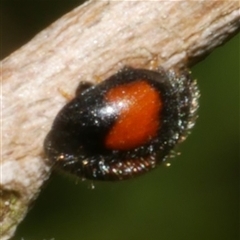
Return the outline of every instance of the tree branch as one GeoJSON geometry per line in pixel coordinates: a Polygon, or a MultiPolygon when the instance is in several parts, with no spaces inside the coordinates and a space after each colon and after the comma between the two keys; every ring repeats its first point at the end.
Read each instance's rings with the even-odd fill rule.
{"type": "Polygon", "coordinates": [[[37,196],[43,183],[49,176],[51,168],[43,154],[43,141],[57,113],[67,101],[62,92],[72,95],[80,81],[85,80],[93,82],[104,79],[117,71],[125,65],[144,68],[152,68],[160,65],[165,68],[172,68],[179,69],[192,66],[218,46],[222,44],[239,31],[240,27],[240,9],[238,1],[189,1],[90,1],[72,11],[40,33],[27,44],[1,62],[1,78],[2,82],[1,97],[1,108],[2,112],[1,121],[1,192],[1,240],[9,239],[13,234],[17,225],[24,217],[30,204],[37,196]]]}

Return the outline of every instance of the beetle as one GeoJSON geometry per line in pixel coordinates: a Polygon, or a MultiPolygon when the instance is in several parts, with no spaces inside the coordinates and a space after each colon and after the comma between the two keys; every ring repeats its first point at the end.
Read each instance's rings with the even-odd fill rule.
{"type": "Polygon", "coordinates": [[[82,178],[113,181],[129,179],[142,174],[152,169],[165,160],[176,144],[184,140],[195,122],[197,115],[199,92],[196,81],[192,80],[188,72],[178,75],[173,70],[167,71],[162,68],[155,71],[151,70],[125,67],[99,84],[94,85],[84,84],[78,88],[76,96],[60,110],[53,123],[52,127],[45,140],[44,147],[47,158],[60,169],[82,178]]]}

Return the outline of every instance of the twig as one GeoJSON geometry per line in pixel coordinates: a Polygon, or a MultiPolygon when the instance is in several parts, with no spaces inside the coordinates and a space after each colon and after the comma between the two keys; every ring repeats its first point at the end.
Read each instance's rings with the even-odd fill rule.
{"type": "Polygon", "coordinates": [[[240,27],[240,9],[238,1],[189,1],[90,1],[67,14],[39,34],[27,44],[1,62],[1,111],[1,188],[1,240],[9,239],[14,233],[16,227],[25,215],[30,204],[37,196],[44,181],[48,178],[51,169],[43,154],[43,141],[49,129],[56,114],[67,101],[61,93],[64,92],[71,95],[81,80],[94,81],[104,79],[114,73],[125,65],[150,69],[152,65],[178,69],[192,66],[218,46],[222,44],[239,31],[240,27]]]}

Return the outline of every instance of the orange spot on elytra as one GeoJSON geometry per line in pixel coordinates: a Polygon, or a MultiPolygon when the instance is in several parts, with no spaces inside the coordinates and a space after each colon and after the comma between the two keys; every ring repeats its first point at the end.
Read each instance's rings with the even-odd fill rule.
{"type": "Polygon", "coordinates": [[[116,122],[112,127],[107,135],[105,142],[105,146],[110,149],[123,150],[129,150],[140,146],[146,143],[157,135],[161,120],[162,100],[159,92],[155,89],[150,84],[145,81],[140,79],[140,80],[130,83],[119,86],[109,90],[106,95],[106,101],[111,104],[118,109],[117,111],[119,115],[116,122]]]}

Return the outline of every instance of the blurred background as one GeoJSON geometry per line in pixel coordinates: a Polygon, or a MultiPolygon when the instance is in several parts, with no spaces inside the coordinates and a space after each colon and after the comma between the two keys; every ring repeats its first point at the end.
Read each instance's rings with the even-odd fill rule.
{"type": "MultiPolygon", "coordinates": [[[[53,173],[31,210],[20,225],[13,240],[147,240],[194,240],[235,240],[239,239],[239,111],[240,50],[240,49],[240,33],[226,44],[217,49],[203,61],[192,68],[193,76],[198,79],[201,94],[199,116],[196,126],[187,140],[176,149],[181,152],[181,156],[169,160],[172,167],[161,166],[150,173],[129,181],[113,183],[94,182],[94,188],[91,181],[82,182],[57,173],[53,173]]],[[[2,0],[0,8],[1,12],[1,60],[28,41],[36,34],[58,18],[80,4],[80,1],[25,1],[2,0]]]]}

